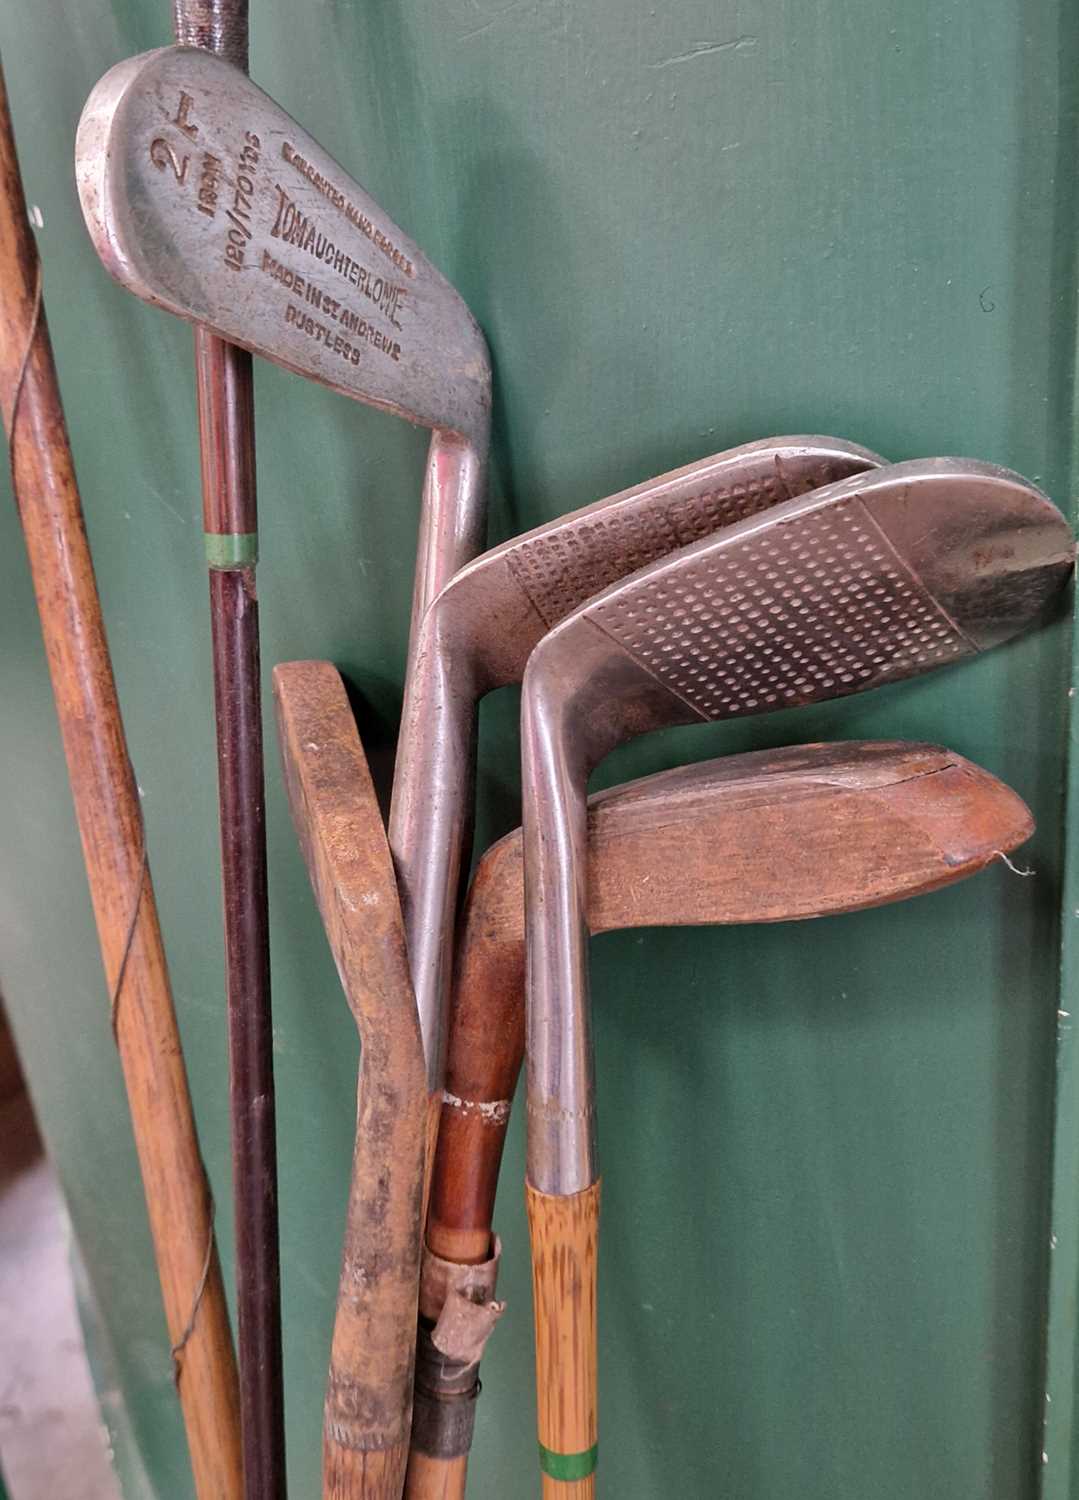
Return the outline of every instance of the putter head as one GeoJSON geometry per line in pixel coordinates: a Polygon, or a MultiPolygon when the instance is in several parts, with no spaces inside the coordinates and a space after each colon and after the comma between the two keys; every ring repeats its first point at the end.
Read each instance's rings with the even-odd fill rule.
{"type": "Polygon", "coordinates": [[[278,664],[272,674],[274,706],[282,771],[291,815],[348,1004],[363,1034],[379,1001],[409,1021],[411,989],[396,881],[376,793],[341,677],[332,664],[322,661],[298,661],[278,664]]]}
{"type": "Polygon", "coordinates": [[[240,70],[208,52],[173,46],[144,54],[114,66],[94,88],[80,118],[76,146],[76,181],[84,216],[96,250],[112,276],[134,294],[300,375],[429,428],[460,434],[483,451],[489,422],[490,370],[484,338],[460,296],[416,246],[316,142],[240,70]]]}
{"type": "Polygon", "coordinates": [[[1067,522],[1047,497],[1013,472],[974,460],[937,458],[893,465],[828,485],[675,553],[604,591],[556,627],[536,648],[526,674],[526,705],[573,703],[587,759],[593,764],[624,738],[670,723],[729,718],[829,700],[907,678],[998,644],[1039,620],[1072,572],[1075,547],[1067,522]]]}

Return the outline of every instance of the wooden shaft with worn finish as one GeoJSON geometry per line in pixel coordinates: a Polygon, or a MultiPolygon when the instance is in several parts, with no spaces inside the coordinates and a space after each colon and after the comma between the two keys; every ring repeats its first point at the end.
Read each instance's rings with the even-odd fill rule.
{"type": "Polygon", "coordinates": [[[242,1493],[237,1374],[213,1229],[212,1203],[199,1148],[145,847],[136,785],[128,755],[39,289],[39,262],[26,215],[6,95],[0,78],[0,376],[16,497],[30,562],[105,971],[114,1010],[114,1030],[124,1074],[196,1488],[200,1500],[238,1500],[242,1493]]]}
{"type": "Polygon", "coordinates": [[[274,689],[280,749],[291,810],[329,942],[362,1045],[354,1155],[325,1407],[323,1481],[324,1500],[401,1500],[411,1426],[413,1362],[424,1202],[423,1185],[430,1127],[424,1055],[393,865],[376,796],[341,679],[329,662],[292,662],[274,668],[274,689]]]}
{"type": "MultiPolygon", "coordinates": [[[[1030,836],[1034,824],[1023,801],[995,777],[941,747],[889,742],[782,749],[684,767],[600,793],[590,799],[588,920],[592,933],[631,927],[776,921],[854,909],[921,894],[971,875],[1030,836]]],[[[513,1094],[523,1058],[525,965],[522,843],[517,830],[487,850],[473,879],[459,930],[446,1086],[427,1224],[427,1246],[436,1256],[463,1265],[483,1264],[491,1254],[494,1203],[513,1094]]],[[[443,1458],[413,1448],[406,1491],[409,1500],[458,1500],[464,1493],[468,1453],[443,1458]]],[[[439,1308],[424,1308],[429,1321],[439,1308]]]]}
{"type": "MultiPolygon", "coordinates": [[[[255,579],[257,539],[252,356],[196,327],[195,354],[205,532],[209,565],[218,766],[236,1250],[235,1262],[245,1488],[248,1500],[282,1500],[286,1493],[274,1083],[273,1072],[258,606],[255,579]]],[[[178,43],[212,51],[246,71],[248,47],[247,0],[173,0],[174,34],[178,43]]]]}

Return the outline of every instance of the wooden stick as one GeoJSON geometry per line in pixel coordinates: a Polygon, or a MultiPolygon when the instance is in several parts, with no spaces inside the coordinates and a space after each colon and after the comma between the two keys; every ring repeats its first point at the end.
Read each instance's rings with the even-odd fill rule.
{"type": "MultiPolygon", "coordinates": [[[[204,517],[209,575],[218,765],[236,1249],[235,1259],[245,1492],[249,1500],[284,1500],[286,1491],[276,1155],[258,611],[255,575],[257,536],[253,387],[250,355],[196,327],[195,348],[204,517]]],[[[248,51],[247,0],[173,0],[176,42],[212,51],[246,71],[248,51]]]]}
{"type": "Polygon", "coordinates": [[[325,1408],[323,1486],[324,1500],[401,1500],[411,1425],[413,1364],[424,1203],[422,1193],[428,1120],[425,1064],[393,864],[377,800],[341,679],[329,662],[297,662],[276,666],[273,676],[280,749],[292,815],[345,995],[359,1030],[362,1048],[353,1167],[325,1408]]]}
{"type": "Polygon", "coordinates": [[[31,568],[113,1014],[113,1025],[128,1096],[195,1483],[200,1500],[238,1500],[242,1493],[237,1375],[213,1229],[212,1201],[199,1149],[146,853],[140,805],[128,755],[40,293],[40,263],[27,218],[4,83],[0,76],[0,391],[11,452],[13,483],[31,568]]]}
{"type": "MultiPolygon", "coordinates": [[[[600,793],[590,799],[588,921],[593,934],[620,928],[776,921],[863,907],[925,893],[971,875],[1030,837],[1034,824],[1024,803],[1001,782],[952,752],[926,745],[859,744],[765,752],[686,767],[600,793]]],[[[462,1266],[480,1266],[492,1256],[492,1217],[503,1147],[524,1048],[525,949],[522,846],[519,829],[488,849],[477,869],[464,910],[457,952],[446,1088],[427,1221],[428,1254],[462,1266]]],[[[412,1450],[406,1489],[407,1500],[460,1500],[466,1487],[468,1427],[457,1453],[412,1450]]],[[[559,1199],[529,1194],[530,1219],[546,1245],[556,1226],[559,1199]]],[[[460,1405],[471,1411],[476,1403],[478,1356],[471,1381],[461,1381],[460,1405]]],[[[432,1410],[451,1429],[455,1419],[443,1392],[432,1410]]],[[[422,1306],[429,1324],[439,1318],[440,1306],[422,1306]]],[[[434,1431],[432,1448],[449,1448],[434,1431]]],[[[596,1197],[587,1236],[595,1233],[596,1197]]],[[[418,1375],[417,1409],[425,1398],[418,1375]]]]}

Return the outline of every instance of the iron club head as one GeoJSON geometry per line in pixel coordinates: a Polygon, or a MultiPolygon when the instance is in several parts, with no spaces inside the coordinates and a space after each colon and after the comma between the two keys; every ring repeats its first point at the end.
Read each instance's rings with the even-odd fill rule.
{"type": "Polygon", "coordinates": [[[677,548],[823,484],[879,465],[883,460],[866,449],[826,436],[774,437],[711,456],[556,519],[484,553],[456,574],[425,614],[416,637],[413,671],[406,688],[389,829],[401,894],[432,1093],[440,1092],[454,915],[471,814],[477,700],[488,691],[521,678],[532,648],[560,619],[605,586],[677,548]]]}
{"type": "Polygon", "coordinates": [[[557,625],[534,649],[525,675],[522,708],[525,864],[529,917],[529,1180],[536,1189],[559,1194],[578,1192],[595,1180],[584,914],[584,807],[588,774],[622,740],[668,724],[735,717],[836,698],[918,674],[993,646],[1034,622],[1070,573],[1075,545],[1062,515],[1036,488],[1009,471],[969,460],[934,459],[904,463],[840,481],[774,508],[669,556],[608,589],[557,625]]]}
{"type": "Polygon", "coordinates": [[[364,190],[281,108],[232,64],[199,49],[171,47],[144,54],[114,66],[93,89],[82,114],[76,141],[76,180],[84,216],[97,253],[115,279],[134,294],[298,374],[434,430],[427,475],[416,601],[420,609],[481,543],[490,404],[490,367],[484,338],[458,293],[364,190]]]}
{"type": "Polygon", "coordinates": [[[540,1461],[546,1480],[572,1479],[593,1495],[597,1448],[596,1250],[600,1190],[594,1144],[594,1092],[585,923],[586,786],[590,770],[615,744],[666,724],[725,718],[830,699],[914,675],[997,644],[1035,620],[1072,569],[1074,547],[1064,520],[1047,499],[1017,476],[981,463],[942,459],[903,464],[824,487],[673,554],[608,589],[557,625],[536,647],[525,673],[522,716],[527,974],[527,1201],[532,1252],[540,1461]]]}

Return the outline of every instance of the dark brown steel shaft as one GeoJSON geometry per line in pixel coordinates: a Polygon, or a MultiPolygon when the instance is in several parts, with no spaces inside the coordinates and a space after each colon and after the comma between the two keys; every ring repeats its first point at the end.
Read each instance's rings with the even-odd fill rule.
{"type": "MultiPolygon", "coordinates": [[[[286,1493],[274,1089],[273,1076],[258,611],[255,577],[257,530],[252,369],[250,355],[197,328],[195,342],[204,517],[208,548],[218,762],[228,1026],[241,1412],[245,1493],[249,1500],[283,1500],[286,1493]]],[[[247,0],[175,0],[174,22],[176,42],[213,51],[247,71],[247,0]]]]}

